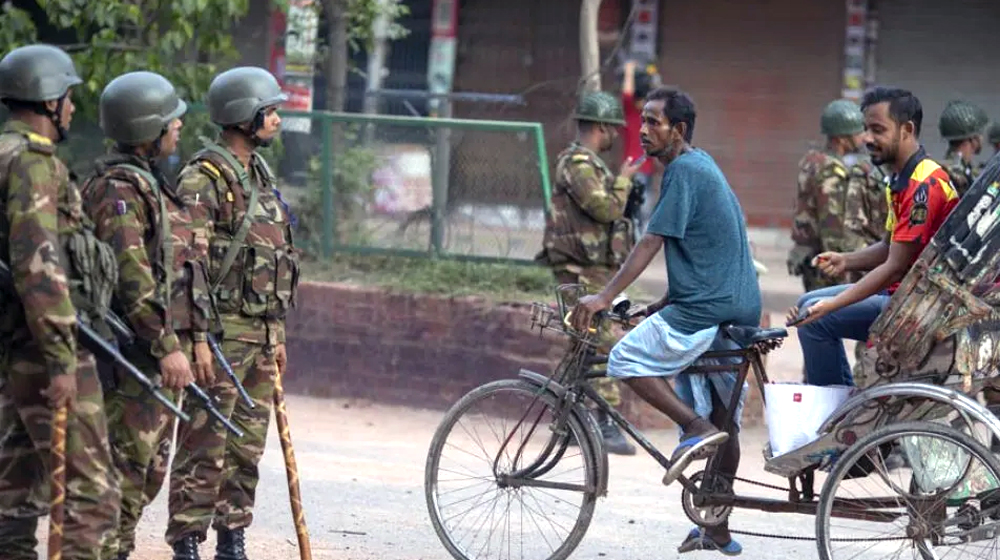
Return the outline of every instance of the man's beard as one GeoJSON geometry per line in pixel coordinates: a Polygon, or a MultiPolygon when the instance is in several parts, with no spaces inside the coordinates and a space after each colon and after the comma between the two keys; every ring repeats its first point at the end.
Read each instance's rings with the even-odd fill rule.
{"type": "Polygon", "coordinates": [[[867,149],[871,160],[874,165],[879,166],[889,163],[895,160],[898,152],[898,146],[889,150],[883,150],[883,154],[876,156],[870,148],[867,149]]]}

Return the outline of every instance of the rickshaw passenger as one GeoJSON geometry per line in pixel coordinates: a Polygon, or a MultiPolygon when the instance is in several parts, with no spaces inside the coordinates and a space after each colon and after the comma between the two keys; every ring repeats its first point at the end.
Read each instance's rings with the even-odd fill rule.
{"type": "MultiPolygon", "coordinates": [[[[865,94],[861,105],[865,118],[865,133],[867,148],[875,165],[887,164],[894,173],[886,192],[890,202],[886,239],[867,248],[849,253],[826,252],[816,256],[813,263],[827,275],[837,276],[849,271],[869,271],[858,283],[807,293],[798,302],[808,306],[808,317],[798,325],[808,384],[821,385],[854,385],[843,342],[845,338],[863,342],[867,340],[870,328],[924,248],[958,202],[958,196],[945,170],[928,156],[919,141],[922,113],[920,102],[911,92],[896,88],[876,87],[865,94]]],[[[794,306],[789,312],[788,321],[792,323],[800,309],[794,306]]]]}

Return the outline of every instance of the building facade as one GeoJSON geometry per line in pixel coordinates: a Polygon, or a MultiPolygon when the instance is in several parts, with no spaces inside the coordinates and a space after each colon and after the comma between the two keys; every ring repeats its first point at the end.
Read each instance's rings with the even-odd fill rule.
{"type": "MultiPolygon", "coordinates": [[[[1000,64],[990,49],[1000,15],[1000,3],[982,0],[947,3],[940,0],[819,0],[805,3],[794,0],[701,0],[697,2],[658,1],[658,67],[665,83],[677,86],[690,93],[699,108],[694,143],[713,153],[738,195],[752,225],[787,227],[791,222],[797,162],[810,144],[820,144],[819,116],[826,103],[841,96],[845,86],[845,52],[851,9],[863,4],[870,35],[864,46],[868,81],[908,88],[917,94],[925,107],[922,140],[931,154],[942,158],[946,146],[937,133],[937,120],[948,99],[961,97],[978,104],[1000,119],[1000,101],[992,81],[1000,64]]],[[[574,101],[574,85],[579,76],[579,0],[512,0],[502,3],[486,0],[466,0],[461,3],[455,90],[525,94],[528,105],[506,111],[507,118],[541,121],[545,127],[550,158],[573,136],[569,118],[574,101]]],[[[630,0],[603,0],[602,25],[621,25],[631,9],[630,0]]],[[[609,91],[618,88],[613,71],[606,74],[602,86],[609,91]]],[[[602,47],[602,56],[609,54],[615,38],[612,34],[602,47]]],[[[458,107],[457,112],[472,116],[473,109],[458,107]]]]}

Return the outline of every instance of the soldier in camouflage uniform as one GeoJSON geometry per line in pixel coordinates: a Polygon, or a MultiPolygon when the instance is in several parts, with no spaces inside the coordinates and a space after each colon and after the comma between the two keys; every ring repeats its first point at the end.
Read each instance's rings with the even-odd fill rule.
{"type": "MultiPolygon", "coordinates": [[[[864,131],[863,115],[856,104],[848,100],[836,100],[827,105],[821,117],[821,131],[828,138],[825,150],[810,149],[800,162],[799,169],[796,209],[792,238],[795,244],[789,254],[787,264],[790,275],[802,275],[805,292],[846,283],[848,278],[827,278],[810,264],[814,256],[824,251],[853,251],[869,244],[862,231],[845,228],[845,210],[849,204],[847,196],[852,175],[866,193],[879,189],[871,166],[858,157],[863,145],[862,135],[864,131]]],[[[883,200],[881,206],[883,214],[887,202],[883,200]]]]}
{"type": "Polygon", "coordinates": [[[53,408],[69,406],[66,431],[65,514],[62,558],[69,560],[98,560],[102,541],[116,524],[116,510],[106,506],[119,498],[110,455],[102,392],[93,355],[80,347],[76,328],[78,317],[107,335],[101,318],[109,302],[117,272],[111,250],[95,239],[82,212],[80,194],[65,165],[55,156],[56,144],[66,137],[74,109],[70,88],[82,83],[68,54],[47,44],[16,48],[0,60],[0,98],[12,114],[0,133],[0,256],[11,267],[17,299],[6,293],[0,299],[0,543],[0,555],[6,560],[35,560],[37,518],[48,513],[51,421],[53,408]]]}
{"type": "Polygon", "coordinates": [[[256,405],[252,410],[237,398],[236,389],[227,377],[219,380],[207,391],[219,400],[218,409],[246,434],[240,440],[227,433],[219,422],[209,422],[204,409],[187,407],[193,421],[180,427],[171,475],[167,540],[173,547],[175,560],[197,560],[197,544],[205,539],[210,525],[218,532],[216,560],[245,560],[244,528],[251,525],[259,461],[264,451],[276,376],[285,372],[285,314],[294,302],[299,272],[298,253],[293,244],[289,213],[276,188],[275,178],[256,148],[267,145],[279,134],[281,121],[276,110],[286,98],[275,78],[264,69],[243,66],[219,74],[210,85],[207,103],[212,121],[223,128],[218,142],[210,142],[187,163],[179,174],[178,191],[183,198],[196,200],[192,214],[198,210],[214,225],[209,238],[210,267],[209,276],[224,331],[223,352],[256,405]]]}
{"type": "MultiPolygon", "coordinates": [[[[597,154],[611,149],[618,134],[616,127],[624,125],[623,109],[619,100],[605,92],[591,92],[583,95],[574,117],[578,124],[577,139],[557,157],[551,212],[546,224],[542,250],[535,259],[550,267],[559,283],[585,284],[594,293],[609,283],[633,247],[634,239],[631,222],[623,216],[632,186],[632,177],[641,167],[626,159],[617,177],[597,154]]],[[[630,455],[636,452],[609,416],[598,410],[596,414],[608,452],[630,455]]],[[[611,405],[617,407],[621,404],[620,387],[617,381],[603,377],[595,380],[595,389],[611,405]]],[[[608,352],[617,339],[610,331],[601,334],[608,352]]]]}
{"type": "Polygon", "coordinates": [[[939,120],[939,131],[942,138],[948,141],[949,145],[942,164],[948,173],[952,183],[960,197],[966,193],[978,175],[980,169],[972,164],[973,156],[981,153],[984,131],[988,123],[988,117],[983,109],[964,101],[951,101],[944,110],[939,120]]]}
{"type": "MultiPolygon", "coordinates": [[[[84,209],[96,224],[96,235],[114,248],[119,268],[119,281],[112,305],[135,332],[139,343],[126,350],[126,356],[151,379],[160,381],[171,399],[194,380],[191,363],[196,364],[200,384],[207,387],[213,382],[212,355],[205,338],[212,317],[207,275],[207,224],[192,222],[187,207],[195,202],[181,200],[169,186],[158,165],[176,150],[186,103],[179,99],[171,82],[152,72],[132,72],[113,79],[105,88],[100,99],[100,123],[105,135],[116,143],[108,155],[97,162],[96,171],[83,186],[84,209]]],[[[122,491],[118,529],[105,544],[103,558],[125,560],[134,548],[136,527],[145,506],[156,497],[165,479],[175,418],[130,376],[118,371],[105,391],[111,448],[122,491]]]]}
{"type": "MultiPolygon", "coordinates": [[[[1000,122],[992,122],[988,128],[986,134],[988,143],[994,148],[994,154],[1000,151],[1000,122]]],[[[980,165],[980,170],[985,166],[985,162],[980,165]]]]}
{"type": "MultiPolygon", "coordinates": [[[[845,233],[850,241],[848,245],[860,249],[881,241],[884,237],[886,221],[888,217],[888,198],[887,194],[888,176],[881,167],[874,165],[869,157],[861,155],[850,169],[844,208],[843,222],[845,233]]],[[[857,282],[864,273],[848,273],[847,277],[850,282],[857,282]]]]}

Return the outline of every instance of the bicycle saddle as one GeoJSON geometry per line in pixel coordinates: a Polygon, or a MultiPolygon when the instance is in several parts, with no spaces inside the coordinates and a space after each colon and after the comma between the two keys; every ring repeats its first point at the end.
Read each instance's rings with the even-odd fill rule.
{"type": "Polygon", "coordinates": [[[753,326],[741,326],[729,324],[724,324],[719,327],[726,336],[745,349],[757,343],[770,340],[786,338],[788,334],[785,328],[764,328],[753,326]]]}

